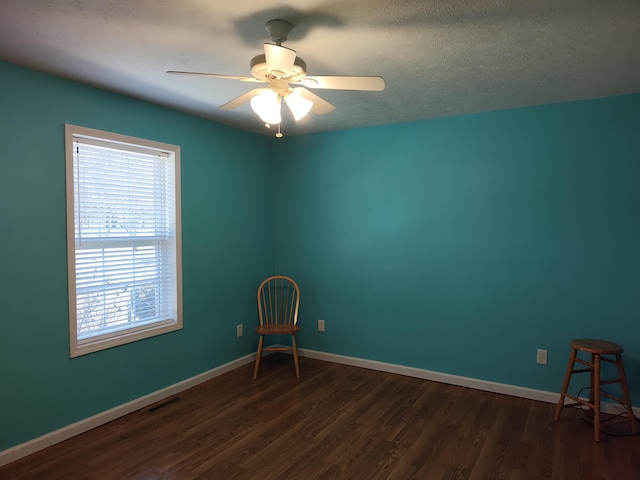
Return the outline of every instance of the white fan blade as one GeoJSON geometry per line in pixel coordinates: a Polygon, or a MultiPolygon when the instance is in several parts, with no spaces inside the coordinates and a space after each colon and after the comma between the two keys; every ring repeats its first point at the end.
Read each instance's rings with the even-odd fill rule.
{"type": "Polygon", "coordinates": [[[185,75],[198,76],[205,76],[209,77],[226,79],[237,80],[245,82],[254,82],[267,83],[262,80],[259,80],[253,77],[237,76],[216,74],[210,73],[193,72],[183,71],[166,71],[167,74],[185,75]]]}
{"type": "Polygon", "coordinates": [[[278,78],[290,76],[293,71],[294,64],[296,57],[296,51],[279,45],[265,43],[264,46],[267,69],[278,78]]]}
{"type": "Polygon", "coordinates": [[[317,95],[302,87],[299,87],[295,90],[299,90],[304,98],[313,102],[313,105],[311,109],[312,112],[318,115],[321,115],[329,113],[335,110],[337,108],[331,104],[317,95]]]}
{"type": "Polygon", "coordinates": [[[385,87],[385,82],[383,78],[378,76],[305,76],[299,83],[309,88],[348,90],[371,91],[382,91],[385,87]]]}
{"type": "Polygon", "coordinates": [[[263,90],[263,88],[256,88],[222,105],[217,108],[226,110],[230,109],[234,109],[244,104],[249,102],[252,98],[263,90]]]}

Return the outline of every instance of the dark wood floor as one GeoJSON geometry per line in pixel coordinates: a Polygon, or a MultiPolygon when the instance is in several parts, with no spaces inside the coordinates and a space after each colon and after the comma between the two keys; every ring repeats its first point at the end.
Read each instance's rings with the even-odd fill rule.
{"type": "Polygon", "coordinates": [[[179,394],[179,399],[154,410],[144,409],[0,468],[1,479],[197,479],[354,479],[358,480],[381,479],[479,479],[640,480],[640,437],[604,435],[601,444],[594,443],[592,429],[576,410],[566,409],[558,425],[553,420],[553,405],[385,373],[301,358],[301,380],[296,380],[290,355],[274,354],[265,358],[257,381],[252,380],[252,365],[248,365],[179,394]]]}

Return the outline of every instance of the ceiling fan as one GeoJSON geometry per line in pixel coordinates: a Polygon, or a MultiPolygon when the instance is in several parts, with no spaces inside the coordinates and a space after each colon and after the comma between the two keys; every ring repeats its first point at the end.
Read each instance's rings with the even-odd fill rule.
{"type": "Polygon", "coordinates": [[[281,106],[283,102],[288,106],[296,121],[302,119],[311,111],[319,115],[325,114],[335,110],[334,106],[308,89],[327,89],[373,91],[382,91],[385,87],[384,78],[377,76],[308,76],[306,62],[296,55],[296,51],[282,46],[293,26],[288,21],[276,19],[266,23],[266,29],[273,43],[264,43],[264,54],[257,55],[250,61],[251,77],[182,71],[167,71],[168,74],[191,75],[269,84],[265,87],[256,88],[220,106],[220,109],[234,109],[249,102],[253,110],[267,125],[278,124],[277,137],[283,137],[280,130],[281,116],[281,106]]]}

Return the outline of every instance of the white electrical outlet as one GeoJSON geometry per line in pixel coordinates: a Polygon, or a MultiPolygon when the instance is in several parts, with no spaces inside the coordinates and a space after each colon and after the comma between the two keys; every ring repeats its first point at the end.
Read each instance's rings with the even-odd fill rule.
{"type": "Polygon", "coordinates": [[[547,365],[547,350],[541,349],[537,349],[537,364],[547,365]]]}
{"type": "Polygon", "coordinates": [[[244,325],[240,324],[236,326],[237,332],[237,337],[242,337],[243,335],[243,326],[244,325]]]}
{"type": "Polygon", "coordinates": [[[325,331],[325,321],[323,320],[318,320],[318,331],[323,332],[325,331]]]}

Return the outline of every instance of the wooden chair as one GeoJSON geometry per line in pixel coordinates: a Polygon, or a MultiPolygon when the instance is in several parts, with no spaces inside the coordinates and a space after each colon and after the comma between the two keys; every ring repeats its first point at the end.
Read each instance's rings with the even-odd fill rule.
{"type": "Polygon", "coordinates": [[[254,380],[257,376],[263,351],[293,351],[296,378],[300,378],[298,354],[295,335],[300,331],[297,323],[300,297],[299,288],[295,281],[289,277],[277,275],[265,279],[258,288],[257,296],[260,326],[255,331],[260,335],[254,371],[254,380]],[[263,348],[265,335],[291,335],[292,346],[263,348]]]}
{"type": "Polygon", "coordinates": [[[570,342],[572,350],[555,416],[555,421],[559,420],[563,408],[583,405],[593,412],[594,420],[595,441],[600,442],[601,420],[601,409],[600,405],[601,395],[609,398],[624,406],[626,410],[626,416],[631,425],[631,430],[634,435],[637,431],[637,425],[632,409],[628,386],[621,357],[623,350],[621,346],[609,341],[590,339],[576,339],[570,342]],[[590,373],[590,394],[588,400],[567,393],[571,377],[578,373],[590,373]],[[601,379],[601,361],[616,365],[618,373],[618,378],[606,380],[601,379]],[[601,386],[620,382],[623,399],[601,390],[601,386]],[[578,357],[578,352],[586,352],[591,354],[590,362],[578,357]],[[586,368],[573,369],[576,362],[586,366],[586,368]],[[565,397],[570,398],[574,402],[565,404],[565,397]],[[615,359],[605,357],[614,355],[615,359]]]}

